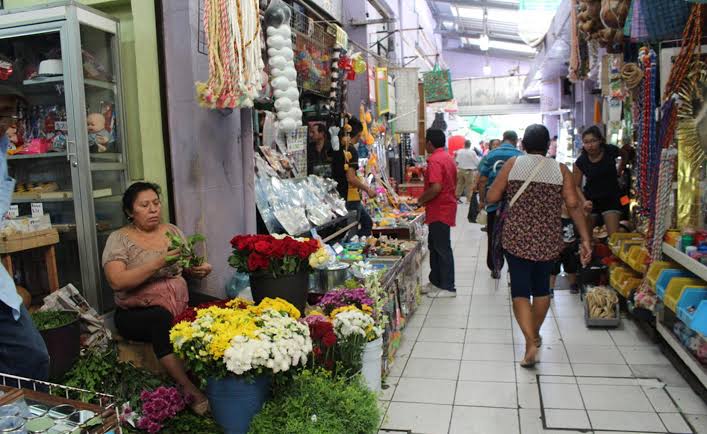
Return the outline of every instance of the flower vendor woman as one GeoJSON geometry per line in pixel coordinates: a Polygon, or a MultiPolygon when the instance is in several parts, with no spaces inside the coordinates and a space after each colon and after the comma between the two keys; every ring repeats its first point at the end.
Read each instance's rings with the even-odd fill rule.
{"type": "Polygon", "coordinates": [[[166,234],[170,232],[184,239],[183,233],[175,226],[161,223],[160,187],[149,183],[139,182],[130,186],[124,194],[122,201],[123,209],[130,223],[109,236],[103,254],[102,262],[107,280],[115,292],[115,324],[120,334],[127,339],[151,343],[161,364],[172,378],[193,398],[192,407],[196,413],[206,412],[208,405],[206,397],[188,378],[181,360],[174,354],[169,335],[173,319],[187,308],[188,296],[187,284],[182,275],[183,271],[196,278],[205,278],[211,271],[211,265],[205,264],[184,271],[177,265],[169,265],[167,257],[177,255],[179,251],[168,251],[170,243],[166,234]]]}

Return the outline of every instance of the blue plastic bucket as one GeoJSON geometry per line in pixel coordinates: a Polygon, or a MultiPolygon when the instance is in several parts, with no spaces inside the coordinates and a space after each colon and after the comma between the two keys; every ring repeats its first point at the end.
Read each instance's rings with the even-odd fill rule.
{"type": "Polygon", "coordinates": [[[208,397],[212,413],[216,421],[224,430],[225,434],[244,434],[248,432],[250,423],[254,416],[259,412],[270,395],[271,385],[271,376],[260,376],[251,381],[238,377],[232,376],[219,379],[209,379],[207,386],[206,393],[208,397]]]}

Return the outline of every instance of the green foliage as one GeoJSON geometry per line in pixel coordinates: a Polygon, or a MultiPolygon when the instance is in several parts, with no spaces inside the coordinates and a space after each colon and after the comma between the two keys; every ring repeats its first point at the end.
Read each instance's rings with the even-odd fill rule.
{"type": "Polygon", "coordinates": [[[39,311],[31,314],[32,320],[39,331],[49,330],[62,327],[71,323],[77,319],[77,315],[75,312],[67,311],[39,311]]]}
{"type": "Polygon", "coordinates": [[[177,264],[184,269],[188,269],[202,265],[204,261],[203,257],[197,255],[195,251],[195,245],[200,242],[204,242],[206,239],[202,234],[195,234],[184,240],[178,235],[168,231],[166,234],[170,242],[169,250],[179,250],[179,254],[174,256],[167,257],[166,259],[169,264],[177,264]]]}
{"type": "MultiPolygon", "coordinates": [[[[74,366],[62,379],[61,384],[72,387],[114,395],[118,402],[129,402],[133,408],[138,408],[139,394],[146,389],[151,390],[165,384],[165,380],[148,371],[137,368],[131,364],[119,361],[115,348],[104,351],[90,351],[80,357],[74,366]]],[[[92,398],[92,394],[81,394],[71,397],[85,401],[92,398]]]]}
{"type": "Polygon", "coordinates": [[[376,394],[372,392],[361,382],[360,377],[355,377],[354,382],[338,377],[334,377],[327,371],[311,371],[307,370],[297,376],[289,383],[281,388],[276,389],[273,400],[267,403],[261,412],[252,420],[250,434],[269,434],[273,433],[292,434],[326,434],[335,433],[362,434],[377,433],[380,420],[380,413],[376,394]]]}
{"type": "Polygon", "coordinates": [[[224,433],[220,426],[216,423],[214,419],[206,416],[199,416],[190,411],[182,411],[173,418],[168,420],[161,432],[171,434],[215,434],[224,433]]]}

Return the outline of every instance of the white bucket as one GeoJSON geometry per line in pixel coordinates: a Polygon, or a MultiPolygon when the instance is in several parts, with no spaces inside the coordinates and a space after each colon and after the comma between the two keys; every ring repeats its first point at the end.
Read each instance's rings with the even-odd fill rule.
{"type": "Polygon", "coordinates": [[[382,356],[383,352],[382,342],[382,337],[366,344],[362,356],[362,374],[369,389],[377,393],[381,391],[382,356]]]}

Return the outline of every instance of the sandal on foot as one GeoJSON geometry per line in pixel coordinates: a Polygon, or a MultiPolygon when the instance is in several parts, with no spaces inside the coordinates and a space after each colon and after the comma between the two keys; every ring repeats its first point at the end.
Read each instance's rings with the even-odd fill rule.
{"type": "Polygon", "coordinates": [[[532,368],[537,364],[537,360],[533,360],[527,361],[529,360],[524,360],[520,362],[520,366],[523,368],[527,368],[528,369],[532,368]]]}
{"type": "Polygon", "coordinates": [[[191,404],[190,407],[193,412],[200,416],[204,415],[210,410],[208,398],[201,401],[191,404]]]}

